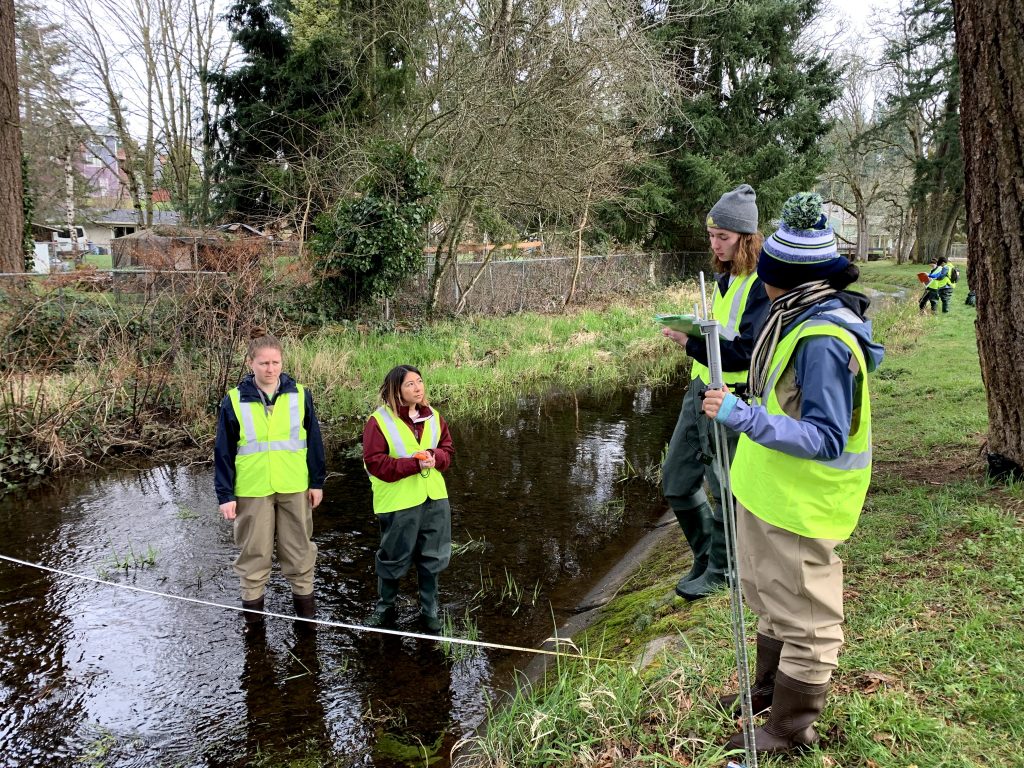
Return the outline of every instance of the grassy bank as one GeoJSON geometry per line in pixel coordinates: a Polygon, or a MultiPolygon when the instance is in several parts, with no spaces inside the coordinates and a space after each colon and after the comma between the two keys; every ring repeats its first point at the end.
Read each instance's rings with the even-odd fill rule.
{"type": "Polygon", "coordinates": [[[627,386],[665,384],[677,375],[684,357],[679,349],[661,337],[652,319],[653,312],[675,310],[691,305],[696,295],[691,286],[679,286],[627,303],[614,303],[600,309],[573,310],[563,315],[524,314],[506,317],[476,317],[436,322],[418,328],[389,331],[332,328],[290,344],[285,351],[286,367],[313,389],[318,409],[328,421],[341,426],[336,433],[352,437],[379,400],[377,391],[388,369],[405,362],[421,368],[432,400],[453,419],[490,417],[519,397],[551,390],[608,392],[627,386]]]}
{"type": "MultiPolygon", "coordinates": [[[[964,290],[958,290],[949,316],[921,316],[917,314],[915,268],[872,264],[865,268],[865,283],[881,289],[903,286],[912,300],[880,311],[875,336],[887,345],[887,359],[872,380],[875,456],[873,483],[859,528],[839,552],[846,564],[847,642],[820,727],[823,744],[800,757],[764,761],[768,765],[870,767],[1024,765],[1024,611],[1024,561],[1018,556],[1024,540],[1021,518],[1024,488],[991,486],[983,476],[978,448],[987,423],[973,328],[974,309],[963,306],[964,290]]],[[[525,687],[492,713],[485,733],[463,751],[460,766],[721,766],[724,754],[719,746],[736,726],[709,703],[735,683],[727,595],[686,605],[671,590],[687,558],[682,536],[673,536],[636,572],[581,640],[591,653],[630,663],[653,642],[666,644],[653,663],[637,674],[627,664],[588,665],[566,661],[548,677],[547,684],[525,687]]],[[[753,639],[755,625],[749,620],[747,637],[753,639]]]]}

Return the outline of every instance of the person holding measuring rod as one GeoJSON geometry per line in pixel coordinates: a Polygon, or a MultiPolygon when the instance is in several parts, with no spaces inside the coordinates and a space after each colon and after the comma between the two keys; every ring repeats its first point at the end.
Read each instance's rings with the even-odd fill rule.
{"type": "MultiPolygon", "coordinates": [[[[691,376],[663,465],[663,493],[675,515],[693,554],[692,570],[680,578],[674,591],[686,600],[698,600],[725,586],[726,556],[723,521],[721,480],[713,466],[714,451],[707,421],[701,416],[700,399],[709,380],[707,342],[699,332],[673,321],[680,316],[659,316],[663,335],[683,347],[692,360],[691,376]],[[710,504],[704,486],[706,478],[713,497],[710,504]]],[[[770,305],[755,268],[763,238],[758,229],[758,213],[755,191],[745,183],[724,195],[713,206],[706,219],[716,286],[710,316],[720,322],[720,348],[725,382],[736,388],[745,382],[756,335],[770,305]]],[[[734,455],[738,434],[730,433],[727,440],[729,456],[734,455]]]]}
{"type": "MultiPolygon", "coordinates": [[[[885,350],[872,341],[871,322],[865,318],[868,298],[845,289],[859,278],[859,270],[837,253],[834,234],[822,212],[822,198],[815,193],[798,193],[784,204],[781,227],[764,242],[756,269],[773,304],[754,348],[749,375],[749,404],[727,388],[706,391],[702,409],[707,416],[741,434],[729,477],[736,502],[737,556],[744,600],[758,616],[756,675],[750,692],[753,712],[772,707],[766,723],[753,732],[758,754],[787,752],[814,744],[819,738],[813,725],[824,708],[828,686],[843,640],[843,565],[835,550],[854,531],[866,496],[871,474],[871,421],[868,374],[880,364],[885,350]]],[[[742,732],[730,739],[729,747],[744,747],[742,732]]]]}

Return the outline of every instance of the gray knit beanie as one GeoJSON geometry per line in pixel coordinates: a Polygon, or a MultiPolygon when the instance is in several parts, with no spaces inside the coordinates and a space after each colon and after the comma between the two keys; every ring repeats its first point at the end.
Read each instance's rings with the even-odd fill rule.
{"type": "Polygon", "coordinates": [[[743,234],[750,234],[758,231],[759,220],[756,202],[756,194],[753,188],[747,184],[742,184],[731,191],[724,194],[712,208],[707,217],[706,226],[723,229],[743,234]]]}

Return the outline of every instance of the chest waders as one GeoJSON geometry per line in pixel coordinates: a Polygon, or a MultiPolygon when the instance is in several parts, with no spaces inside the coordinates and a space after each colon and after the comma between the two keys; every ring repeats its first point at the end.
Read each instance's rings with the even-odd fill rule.
{"type": "MultiPolygon", "coordinates": [[[[714,419],[712,433],[715,446],[715,462],[720,481],[722,496],[721,502],[726,544],[726,575],[730,591],[730,603],[731,625],[736,656],[738,685],[746,768],[758,768],[754,731],[753,713],[748,657],[744,635],[744,612],[739,570],[735,509],[730,473],[730,465],[725,426],[714,419]]],[[[701,331],[706,338],[709,377],[708,389],[723,390],[724,384],[720,345],[720,324],[714,319],[697,321],[701,331]]],[[[704,311],[700,317],[708,317],[708,311],[704,275],[702,271],[699,275],[701,299],[704,311]]],[[[730,768],[737,764],[730,761],[730,768]]]]}

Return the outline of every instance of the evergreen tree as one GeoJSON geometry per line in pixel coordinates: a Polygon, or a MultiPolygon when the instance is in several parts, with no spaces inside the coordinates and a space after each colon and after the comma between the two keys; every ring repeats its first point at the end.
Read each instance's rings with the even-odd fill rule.
{"type": "MultiPolygon", "coordinates": [[[[220,125],[221,139],[220,168],[220,210],[266,219],[289,215],[310,197],[296,159],[316,158],[322,138],[333,130],[350,131],[383,121],[413,81],[414,58],[408,36],[402,34],[420,4],[379,4],[364,0],[237,0],[226,16],[235,41],[244,54],[244,64],[232,73],[211,78],[225,113],[220,125]]],[[[315,215],[325,204],[306,213],[315,215]]]]}
{"type": "Polygon", "coordinates": [[[913,0],[899,11],[899,30],[887,47],[884,64],[895,74],[897,87],[889,99],[890,111],[881,129],[890,129],[894,125],[902,126],[913,146],[916,159],[911,199],[916,211],[915,262],[931,263],[940,256],[947,255],[955,227],[963,212],[964,200],[963,160],[960,143],[960,77],[953,33],[953,0],[913,0]]]}
{"type": "MultiPolygon", "coordinates": [[[[737,0],[717,12],[672,16],[656,30],[675,69],[684,97],[651,149],[662,161],[637,169],[637,190],[620,210],[620,218],[631,222],[633,235],[642,230],[644,217],[653,222],[648,239],[656,246],[672,250],[704,247],[704,216],[722,193],[744,181],[755,188],[764,221],[769,220],[793,192],[812,187],[825,163],[821,141],[831,127],[824,110],[839,95],[839,71],[827,57],[804,52],[798,41],[818,11],[820,0],[737,0]]],[[[620,224],[618,231],[631,234],[620,224]]]]}

